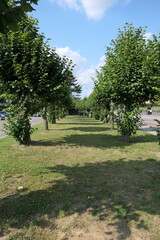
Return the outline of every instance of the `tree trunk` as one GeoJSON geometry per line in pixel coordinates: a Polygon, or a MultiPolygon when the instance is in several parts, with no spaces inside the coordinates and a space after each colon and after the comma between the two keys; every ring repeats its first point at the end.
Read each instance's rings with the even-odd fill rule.
{"type": "Polygon", "coordinates": [[[59,122],[60,119],[60,115],[59,106],[57,106],[56,117],[59,122]]]}
{"type": "Polygon", "coordinates": [[[53,114],[52,117],[52,124],[56,124],[56,115],[55,111],[51,114],[53,114]]]}
{"type": "Polygon", "coordinates": [[[52,124],[56,124],[56,117],[54,116],[52,120],[52,124]]]}
{"type": "Polygon", "coordinates": [[[52,124],[56,124],[56,107],[53,103],[52,107],[51,118],[52,119],[51,122],[52,124]]]}
{"type": "MultiPolygon", "coordinates": [[[[125,133],[124,138],[124,140],[127,144],[129,142],[130,132],[129,131],[125,133]]],[[[130,107],[129,106],[125,106],[125,112],[129,112],[130,107]]]]}
{"type": "Polygon", "coordinates": [[[28,116],[28,112],[29,111],[25,110],[21,112],[21,117],[22,115],[23,123],[21,124],[24,124],[23,128],[25,128],[25,131],[23,131],[23,138],[21,138],[20,144],[27,145],[29,145],[31,141],[31,135],[30,137],[31,131],[31,126],[30,121],[28,116]]]}
{"type": "Polygon", "coordinates": [[[114,130],[114,104],[115,103],[111,102],[111,130],[114,130]]]}
{"type": "Polygon", "coordinates": [[[129,139],[130,135],[128,131],[127,134],[126,132],[124,136],[124,140],[127,144],[129,141],[129,139]]]}
{"type": "Polygon", "coordinates": [[[108,117],[106,116],[104,116],[103,123],[106,124],[108,123],[108,117]]]}
{"type": "Polygon", "coordinates": [[[44,123],[44,130],[48,130],[49,129],[48,126],[47,113],[47,107],[45,104],[44,111],[43,119],[44,123]]]}
{"type": "Polygon", "coordinates": [[[20,145],[30,145],[31,141],[30,133],[29,135],[28,133],[23,139],[24,140],[20,141],[20,145]]]}

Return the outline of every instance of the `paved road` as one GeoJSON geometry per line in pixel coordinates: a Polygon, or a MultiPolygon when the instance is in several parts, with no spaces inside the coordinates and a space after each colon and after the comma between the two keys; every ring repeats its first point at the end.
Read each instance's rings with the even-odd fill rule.
{"type": "Polygon", "coordinates": [[[157,119],[160,120],[160,114],[157,114],[153,113],[152,115],[142,114],[142,116],[143,122],[142,127],[141,129],[150,133],[154,135],[157,135],[156,131],[152,131],[154,130],[150,127],[156,127],[158,123],[153,119],[157,119]]]}
{"type": "MultiPolygon", "coordinates": [[[[41,122],[42,122],[42,118],[40,117],[32,117],[31,124],[33,126],[41,122]]],[[[7,121],[4,121],[0,120],[0,138],[4,138],[6,136],[4,132],[3,131],[4,127],[3,129],[3,124],[7,121]]]]}
{"type": "Polygon", "coordinates": [[[157,124],[157,122],[153,119],[157,119],[160,120],[160,114],[151,114],[153,115],[142,114],[142,118],[144,122],[148,123],[152,123],[155,124],[153,123],[157,124]]]}

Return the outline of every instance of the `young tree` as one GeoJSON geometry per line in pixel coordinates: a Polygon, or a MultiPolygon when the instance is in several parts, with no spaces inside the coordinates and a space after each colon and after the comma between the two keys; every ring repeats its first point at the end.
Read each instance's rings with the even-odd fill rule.
{"type": "Polygon", "coordinates": [[[10,31],[7,35],[1,34],[0,37],[0,82],[1,88],[5,96],[9,103],[11,117],[8,122],[7,130],[8,134],[13,135],[20,143],[24,144],[28,144],[30,141],[30,135],[32,131],[30,125],[30,118],[31,108],[35,98],[37,100],[37,89],[39,88],[39,84],[40,80],[45,78],[45,73],[42,66],[43,47],[44,36],[38,33],[37,21],[34,19],[26,17],[18,25],[18,31],[14,32],[10,31]],[[19,139],[17,136],[19,133],[19,139]],[[14,126],[17,124],[17,127],[14,126]]]}
{"type": "Polygon", "coordinates": [[[136,116],[134,116],[137,121],[133,121],[133,117],[132,110],[136,108],[138,109],[141,104],[148,100],[154,100],[156,92],[155,88],[157,84],[151,77],[149,72],[147,71],[146,66],[148,56],[147,47],[146,41],[144,37],[145,29],[141,27],[136,28],[131,24],[126,24],[123,30],[119,30],[117,38],[111,42],[111,47],[108,47],[106,53],[105,76],[105,80],[108,90],[110,94],[110,99],[116,104],[121,106],[119,110],[121,120],[118,125],[120,133],[125,137],[125,141],[128,142],[130,134],[131,136],[139,126],[137,122],[139,119],[139,112],[135,111],[136,116]]]}
{"type": "Polygon", "coordinates": [[[30,135],[32,131],[30,124],[30,118],[32,111],[32,105],[38,101],[40,105],[44,107],[45,128],[48,129],[47,110],[48,105],[52,103],[56,104],[57,100],[63,102],[71,93],[71,92],[79,89],[79,85],[76,83],[76,79],[73,77],[72,70],[72,64],[65,58],[61,59],[56,53],[55,50],[50,49],[44,42],[44,36],[38,33],[37,20],[25,16],[23,20],[18,25],[18,30],[15,32],[9,31],[7,35],[1,34],[0,37],[0,85],[5,96],[9,102],[11,118],[10,118],[6,127],[7,129],[7,133],[15,137],[21,144],[29,144],[30,140],[30,135]]]}
{"type": "Polygon", "coordinates": [[[155,96],[155,99],[158,100],[160,99],[160,34],[158,37],[154,35],[153,34],[153,39],[151,40],[148,39],[147,44],[147,57],[146,66],[146,70],[148,74],[148,78],[149,77],[155,82],[154,87],[156,88],[157,92],[157,96],[155,96]]]}
{"type": "Polygon", "coordinates": [[[110,120],[111,124],[111,129],[115,128],[114,127],[114,118],[112,110],[113,110],[111,104],[111,94],[110,89],[107,84],[107,78],[108,74],[106,74],[106,66],[101,67],[101,72],[99,72],[97,70],[97,81],[95,81],[95,86],[94,90],[95,94],[94,101],[94,108],[101,116],[101,120],[103,120],[105,124],[106,123],[110,120]]]}
{"type": "MultiPolygon", "coordinates": [[[[77,81],[73,75],[72,70],[73,70],[73,66],[72,62],[68,59],[64,57],[65,58],[60,58],[56,52],[55,53],[55,49],[51,49],[49,48],[46,53],[47,53],[44,59],[45,59],[45,66],[47,74],[46,77],[41,83],[40,91],[38,93],[42,102],[43,102],[44,108],[43,116],[45,124],[45,129],[48,130],[48,126],[47,111],[49,105],[51,104],[52,108],[56,108],[58,106],[67,106],[67,105],[70,100],[71,94],[74,92],[80,92],[81,88],[77,81]]],[[[57,117],[52,115],[52,119],[55,119],[57,117]]],[[[53,109],[52,114],[56,113],[55,109],[54,111],[53,109]]]]}

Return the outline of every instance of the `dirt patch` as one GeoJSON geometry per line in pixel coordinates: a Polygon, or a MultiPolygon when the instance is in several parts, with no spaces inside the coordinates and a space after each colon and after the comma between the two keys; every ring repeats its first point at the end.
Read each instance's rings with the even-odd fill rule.
{"type": "Polygon", "coordinates": [[[106,223],[99,222],[91,216],[90,211],[85,211],[87,212],[79,216],[77,213],[73,215],[66,218],[61,219],[57,220],[56,221],[57,228],[62,230],[58,233],[58,237],[57,240],[64,238],[72,240],[98,240],[102,240],[106,239],[106,232],[105,234],[106,223]]]}
{"type": "Polygon", "coordinates": [[[160,152],[148,152],[148,153],[158,157],[160,157],[160,152]]]}

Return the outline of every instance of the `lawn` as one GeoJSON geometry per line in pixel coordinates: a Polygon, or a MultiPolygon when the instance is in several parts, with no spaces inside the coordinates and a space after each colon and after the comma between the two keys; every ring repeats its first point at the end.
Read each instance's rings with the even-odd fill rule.
{"type": "Polygon", "coordinates": [[[137,135],[132,137],[129,144],[124,143],[122,137],[118,134],[116,130],[111,131],[108,125],[104,125],[99,121],[89,118],[77,116],[69,116],[54,125],[50,125],[50,130],[45,132],[42,124],[37,125],[38,128],[32,136],[32,142],[30,146],[22,146],[9,137],[0,140],[0,239],[11,240],[160,240],[160,147],[155,136],[149,134],[143,131],[138,131],[137,135]]]}

